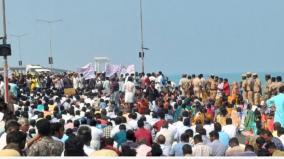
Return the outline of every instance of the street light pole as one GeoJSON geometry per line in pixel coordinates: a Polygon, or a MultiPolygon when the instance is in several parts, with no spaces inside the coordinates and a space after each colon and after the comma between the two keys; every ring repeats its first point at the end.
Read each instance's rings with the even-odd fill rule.
{"type": "MultiPolygon", "coordinates": [[[[5,102],[6,103],[8,104],[9,102],[9,90],[8,81],[9,83],[8,78],[8,62],[6,54],[4,57],[4,73],[3,71],[4,76],[5,92],[4,96],[5,102]]],[[[4,30],[3,44],[7,44],[7,36],[6,23],[6,19],[5,4],[5,0],[2,0],[3,21],[3,32],[4,30]]]]}
{"type": "Polygon", "coordinates": [[[50,57],[48,58],[49,60],[50,68],[52,72],[53,66],[53,62],[52,47],[52,24],[55,23],[62,22],[62,19],[53,20],[37,19],[37,22],[41,22],[46,23],[49,25],[49,35],[50,33],[49,37],[49,41],[50,53],[50,57]]]}
{"type": "Polygon", "coordinates": [[[142,0],[140,0],[140,27],[141,31],[140,29],[141,33],[141,50],[140,54],[141,62],[141,67],[143,73],[144,71],[144,66],[145,68],[144,63],[144,46],[143,31],[143,13],[142,4],[142,0]]]}
{"type": "Polygon", "coordinates": [[[16,34],[18,35],[14,34],[11,34],[12,37],[16,37],[18,41],[19,56],[19,66],[22,66],[22,61],[23,63],[22,59],[21,46],[21,38],[26,36],[29,34],[16,34]]]}

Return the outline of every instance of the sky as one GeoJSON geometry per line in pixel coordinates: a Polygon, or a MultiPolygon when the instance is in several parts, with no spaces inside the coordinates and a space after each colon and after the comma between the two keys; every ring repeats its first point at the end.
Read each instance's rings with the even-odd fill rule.
{"type": "MultiPolygon", "coordinates": [[[[145,54],[145,72],[162,71],[167,74],[194,73],[228,73],[249,71],[256,72],[272,72],[283,71],[284,65],[284,0],[269,1],[265,0],[143,0],[144,46],[150,49],[145,54]]],[[[124,65],[135,64],[137,72],[141,70],[138,54],[140,47],[140,13],[139,0],[6,0],[8,42],[12,44],[12,55],[9,59],[9,66],[18,66],[19,55],[18,39],[10,35],[17,34],[29,34],[21,39],[21,51],[23,64],[39,64],[48,67],[49,45],[49,26],[45,23],[37,22],[36,19],[44,19],[51,20],[62,19],[62,22],[52,24],[52,45],[55,68],[74,70],[94,61],[94,57],[104,56],[111,59],[111,63],[124,65]]],[[[0,61],[3,66],[3,60],[0,61]]]]}

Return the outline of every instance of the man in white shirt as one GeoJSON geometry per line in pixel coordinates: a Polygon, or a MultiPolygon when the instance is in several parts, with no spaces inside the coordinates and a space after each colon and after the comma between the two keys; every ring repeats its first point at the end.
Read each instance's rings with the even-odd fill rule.
{"type": "Polygon", "coordinates": [[[103,131],[100,129],[96,127],[97,123],[97,121],[93,119],[93,120],[90,121],[90,126],[92,134],[92,138],[90,146],[95,150],[99,150],[100,148],[100,143],[101,139],[103,136],[103,131]]]}
{"type": "Polygon", "coordinates": [[[174,139],[177,139],[175,140],[180,141],[180,138],[183,133],[187,130],[190,129],[190,120],[191,119],[187,118],[185,120],[184,118],[183,126],[179,128],[177,128],[177,132],[174,137],[174,139]]]}
{"type": "Polygon", "coordinates": [[[227,118],[226,121],[226,125],[222,127],[222,130],[226,133],[227,133],[230,139],[236,136],[237,128],[233,123],[232,125],[232,119],[231,118],[227,118]]]}
{"type": "Polygon", "coordinates": [[[159,132],[156,134],[155,140],[156,142],[158,141],[158,137],[161,135],[163,135],[166,139],[166,140],[164,144],[167,145],[171,145],[173,144],[174,136],[174,135],[171,130],[168,129],[168,124],[164,124],[166,125],[163,125],[159,132]]]}
{"type": "Polygon", "coordinates": [[[134,113],[130,113],[128,116],[129,119],[128,124],[132,129],[132,130],[136,130],[137,128],[137,115],[134,111],[134,113]]]}
{"type": "Polygon", "coordinates": [[[159,135],[157,139],[157,142],[160,146],[163,152],[164,157],[165,156],[169,156],[171,149],[171,145],[167,145],[165,144],[166,140],[166,137],[162,135],[159,135]]]}

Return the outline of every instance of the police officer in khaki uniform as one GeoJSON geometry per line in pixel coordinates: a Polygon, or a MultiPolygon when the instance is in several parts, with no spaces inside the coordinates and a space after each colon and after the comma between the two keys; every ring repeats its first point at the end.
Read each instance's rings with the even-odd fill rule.
{"type": "Polygon", "coordinates": [[[247,82],[246,88],[248,95],[247,93],[249,103],[253,104],[254,102],[254,98],[253,100],[254,94],[253,89],[254,81],[252,77],[252,73],[248,72],[247,75],[246,83],[247,82]]]}
{"type": "Polygon", "coordinates": [[[271,78],[271,83],[269,87],[269,92],[271,93],[271,97],[277,95],[277,89],[276,78],[274,77],[271,78]]]}
{"type": "Polygon", "coordinates": [[[261,88],[261,83],[260,79],[259,79],[257,74],[255,73],[253,74],[254,84],[253,90],[254,94],[254,105],[260,105],[260,101],[261,91],[262,93],[261,88]]]}
{"type": "Polygon", "coordinates": [[[276,78],[276,82],[277,92],[279,92],[279,88],[283,86],[282,77],[281,76],[277,76],[276,78]]]}
{"type": "Polygon", "coordinates": [[[272,75],[269,74],[265,75],[265,77],[266,83],[264,92],[265,96],[265,100],[268,100],[271,96],[271,92],[269,90],[271,83],[271,76],[272,75]]]}
{"type": "Polygon", "coordinates": [[[242,92],[243,100],[247,100],[248,98],[247,93],[247,89],[246,91],[247,87],[246,74],[243,74],[242,77],[242,85],[241,83],[242,92]]]}
{"type": "Polygon", "coordinates": [[[210,98],[215,100],[216,99],[217,91],[218,81],[218,77],[217,76],[215,77],[214,78],[211,82],[210,87],[210,98]]]}

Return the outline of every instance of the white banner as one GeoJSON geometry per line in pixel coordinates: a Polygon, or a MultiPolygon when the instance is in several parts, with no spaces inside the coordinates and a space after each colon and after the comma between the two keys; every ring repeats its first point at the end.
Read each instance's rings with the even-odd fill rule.
{"type": "Polygon", "coordinates": [[[116,73],[119,75],[122,74],[127,74],[125,73],[131,74],[135,73],[135,65],[131,65],[125,66],[118,65],[108,64],[106,67],[105,74],[106,72],[106,77],[110,77],[116,73]]]}
{"type": "Polygon", "coordinates": [[[79,68],[78,72],[79,74],[83,74],[83,78],[87,79],[86,80],[90,79],[95,78],[95,70],[92,64],[90,63],[86,65],[80,68],[79,68]]]}

